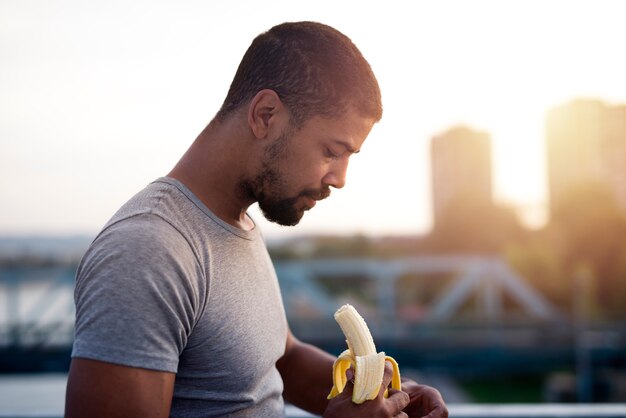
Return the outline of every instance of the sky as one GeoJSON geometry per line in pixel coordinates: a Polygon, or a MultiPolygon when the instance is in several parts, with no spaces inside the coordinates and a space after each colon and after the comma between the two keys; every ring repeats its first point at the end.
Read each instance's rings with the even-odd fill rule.
{"type": "Polygon", "coordinates": [[[609,104],[626,104],[625,2],[596,0],[391,1],[343,0],[305,2],[283,1],[166,1],[0,0],[0,234],[95,234],[123,202],[153,180],[167,173],[219,108],[243,53],[256,35],[283,21],[312,20],[332,25],[351,38],[371,64],[383,92],[384,117],[374,128],[359,154],[351,158],[346,186],[308,212],[298,227],[280,227],[266,222],[254,206],[250,211],[269,238],[305,234],[407,235],[428,233],[432,222],[429,147],[431,138],[459,124],[490,133],[493,147],[494,199],[517,209],[525,224],[538,228],[545,220],[547,193],[545,182],[544,126],[545,110],[577,98],[597,98],[609,104]]]}

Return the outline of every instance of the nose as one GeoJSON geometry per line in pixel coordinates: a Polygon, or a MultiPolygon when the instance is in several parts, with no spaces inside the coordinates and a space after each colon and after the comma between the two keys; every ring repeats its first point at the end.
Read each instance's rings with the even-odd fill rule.
{"type": "Polygon", "coordinates": [[[344,187],[346,182],[347,169],[348,165],[348,158],[340,159],[329,166],[329,170],[326,174],[322,180],[324,184],[335,188],[340,189],[344,187]]]}

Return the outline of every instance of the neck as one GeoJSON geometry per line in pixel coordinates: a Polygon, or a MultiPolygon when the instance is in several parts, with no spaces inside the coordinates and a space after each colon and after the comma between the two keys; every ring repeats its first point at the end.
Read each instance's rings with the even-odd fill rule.
{"type": "Polygon", "coordinates": [[[255,226],[252,221],[246,214],[247,209],[254,201],[243,195],[239,189],[242,180],[246,175],[246,170],[250,167],[244,137],[245,133],[240,130],[234,122],[230,121],[219,122],[213,121],[203,130],[180,160],[168,175],[184,184],[218,217],[228,223],[241,229],[250,230],[255,226]]]}

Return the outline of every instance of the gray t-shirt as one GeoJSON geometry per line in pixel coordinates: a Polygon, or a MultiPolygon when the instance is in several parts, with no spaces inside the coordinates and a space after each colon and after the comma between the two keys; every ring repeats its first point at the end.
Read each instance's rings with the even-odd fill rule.
{"type": "Polygon", "coordinates": [[[75,338],[72,357],[93,359],[123,365],[177,373],[171,412],[172,417],[284,417],[283,383],[274,363],[284,354],[287,332],[287,324],[276,275],[258,227],[251,231],[240,230],[219,219],[184,185],[172,178],[161,178],[149,185],[123,206],[107,224],[94,241],[79,265],[75,292],[76,314],[75,338]]]}

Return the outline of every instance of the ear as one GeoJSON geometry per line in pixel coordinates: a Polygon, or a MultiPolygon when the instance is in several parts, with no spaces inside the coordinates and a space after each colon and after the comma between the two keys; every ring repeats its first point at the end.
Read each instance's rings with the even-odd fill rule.
{"type": "Polygon", "coordinates": [[[286,114],[286,110],[278,95],[275,91],[269,89],[265,89],[258,92],[251,101],[248,110],[247,120],[250,128],[255,137],[261,139],[266,137],[273,130],[280,127],[282,120],[286,114]]]}

